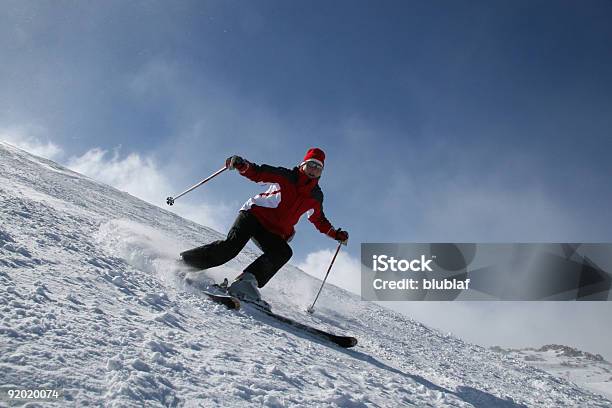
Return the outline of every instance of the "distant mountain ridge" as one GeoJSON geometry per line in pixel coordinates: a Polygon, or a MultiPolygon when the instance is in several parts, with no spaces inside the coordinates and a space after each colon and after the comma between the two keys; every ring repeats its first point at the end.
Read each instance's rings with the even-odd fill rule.
{"type": "Polygon", "coordinates": [[[538,348],[529,347],[525,348],[503,348],[495,345],[489,349],[526,363],[560,377],[571,381],[585,388],[612,399],[612,364],[599,354],[595,354],[564,345],[556,344],[548,344],[538,348]]]}
{"type": "Polygon", "coordinates": [[[605,362],[609,364],[602,355],[590,353],[585,351],[579,350],[573,347],[563,345],[555,344],[548,344],[538,348],[524,348],[520,349],[508,348],[505,349],[501,347],[497,346],[490,347],[493,351],[504,352],[534,351],[539,352],[543,352],[552,351],[556,352],[558,356],[573,357],[584,357],[585,359],[600,362],[605,362]]]}

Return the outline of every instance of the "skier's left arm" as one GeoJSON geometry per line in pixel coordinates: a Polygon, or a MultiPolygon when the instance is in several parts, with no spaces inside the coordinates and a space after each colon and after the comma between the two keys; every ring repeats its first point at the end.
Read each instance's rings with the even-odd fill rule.
{"type": "Polygon", "coordinates": [[[319,205],[309,211],[313,212],[307,217],[312,224],[322,233],[346,245],[348,240],[348,232],[339,228],[335,229],[325,216],[322,206],[319,205]]]}

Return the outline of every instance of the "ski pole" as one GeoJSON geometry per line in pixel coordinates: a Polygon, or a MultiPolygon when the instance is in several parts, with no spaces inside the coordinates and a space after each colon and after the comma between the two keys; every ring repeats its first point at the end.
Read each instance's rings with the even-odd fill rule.
{"type": "Polygon", "coordinates": [[[227,170],[227,167],[223,167],[217,171],[213,174],[206,178],[182,193],[175,197],[167,197],[167,203],[170,207],[171,206],[173,205],[175,200],[188,193],[198,187],[202,185],[208,181],[221,173],[226,170],[227,170]]]}
{"type": "Polygon", "coordinates": [[[307,312],[311,314],[314,313],[314,306],[321,292],[335,260],[338,254],[342,244],[340,241],[334,255],[330,264],[327,271],[321,286],[312,304],[307,310],[307,312]]]}

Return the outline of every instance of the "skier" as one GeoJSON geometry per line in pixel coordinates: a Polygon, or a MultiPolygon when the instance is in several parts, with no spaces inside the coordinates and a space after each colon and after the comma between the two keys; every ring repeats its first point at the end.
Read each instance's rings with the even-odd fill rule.
{"type": "Polygon", "coordinates": [[[247,266],[228,288],[230,294],[249,301],[260,302],[261,298],[258,288],[262,288],[292,256],[292,250],[288,243],[295,234],[294,227],[304,212],[319,231],[340,242],[346,244],[348,240],[348,233],[340,228],[335,229],[325,216],[322,209],[323,195],[318,183],[324,167],[325,155],[320,148],[310,148],[300,165],[291,169],[255,164],[235,155],[226,159],[226,167],[231,170],[236,169],[242,175],[255,182],[269,183],[270,187],[266,191],[255,196],[246,201],[224,240],[220,240],[183,252],[181,256],[185,263],[198,269],[206,269],[226,263],[237,255],[251,238],[264,253],[247,266]]]}

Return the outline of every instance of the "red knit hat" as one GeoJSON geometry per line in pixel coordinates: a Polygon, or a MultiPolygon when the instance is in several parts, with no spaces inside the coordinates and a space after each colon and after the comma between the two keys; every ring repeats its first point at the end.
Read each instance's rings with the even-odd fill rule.
{"type": "Polygon", "coordinates": [[[313,161],[319,164],[323,167],[324,166],[325,154],[321,149],[317,148],[312,148],[307,151],[307,152],[300,166],[307,162],[313,161]]]}

